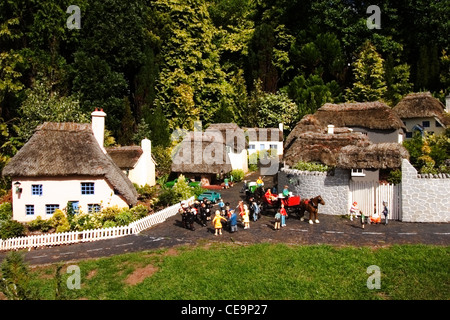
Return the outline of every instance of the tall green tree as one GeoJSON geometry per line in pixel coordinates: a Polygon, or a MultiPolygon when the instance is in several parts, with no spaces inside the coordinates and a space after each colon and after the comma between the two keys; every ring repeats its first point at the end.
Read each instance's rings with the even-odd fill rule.
{"type": "Polygon", "coordinates": [[[381,100],[387,89],[384,77],[383,59],[374,46],[368,41],[366,41],[359,52],[358,57],[353,66],[353,70],[355,81],[352,87],[346,90],[346,98],[347,100],[360,102],[381,100]]]}

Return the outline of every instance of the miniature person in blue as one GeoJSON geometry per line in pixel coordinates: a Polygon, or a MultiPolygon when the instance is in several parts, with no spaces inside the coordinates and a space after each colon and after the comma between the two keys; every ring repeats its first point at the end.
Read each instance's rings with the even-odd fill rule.
{"type": "Polygon", "coordinates": [[[385,201],[383,201],[383,205],[384,207],[382,212],[385,218],[385,225],[389,224],[388,223],[388,217],[389,211],[387,207],[387,202],[385,201]]]}
{"type": "Polygon", "coordinates": [[[237,217],[237,213],[236,215],[235,210],[230,210],[231,214],[228,220],[230,227],[230,232],[232,232],[232,233],[237,231],[237,221],[238,223],[237,217]]]}

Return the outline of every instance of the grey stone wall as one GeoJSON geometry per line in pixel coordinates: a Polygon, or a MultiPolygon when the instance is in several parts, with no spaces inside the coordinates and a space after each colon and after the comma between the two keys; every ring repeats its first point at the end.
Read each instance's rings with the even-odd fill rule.
{"type": "Polygon", "coordinates": [[[408,160],[404,159],[402,163],[402,182],[401,186],[402,212],[402,221],[411,222],[450,222],[450,175],[443,174],[437,175],[418,175],[417,170],[410,164],[408,160]]]}
{"type": "Polygon", "coordinates": [[[278,174],[278,188],[280,193],[284,185],[288,185],[290,190],[295,195],[300,195],[301,199],[307,199],[321,195],[325,202],[325,206],[319,205],[319,214],[332,214],[336,215],[347,214],[348,209],[349,185],[350,171],[336,168],[333,173],[313,172],[282,168],[278,174]]]}

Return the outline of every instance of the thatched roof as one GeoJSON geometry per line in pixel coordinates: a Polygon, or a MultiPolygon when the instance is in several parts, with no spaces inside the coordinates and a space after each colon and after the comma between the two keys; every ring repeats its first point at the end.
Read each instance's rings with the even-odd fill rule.
{"type": "Polygon", "coordinates": [[[444,112],[445,106],[437,99],[432,96],[430,92],[421,92],[417,93],[410,93],[399,102],[392,110],[402,119],[418,118],[435,117],[445,126],[450,126],[450,116],[444,112]]]}
{"type": "Polygon", "coordinates": [[[338,134],[329,134],[322,132],[304,132],[297,134],[293,131],[288,137],[289,144],[287,144],[284,150],[283,161],[285,161],[287,165],[291,166],[295,165],[298,161],[311,162],[319,162],[331,166],[336,166],[338,163],[338,158],[340,149],[348,145],[352,145],[360,147],[365,147],[371,144],[366,135],[358,132],[350,132],[338,134]]]}
{"type": "Polygon", "coordinates": [[[338,168],[349,169],[376,169],[397,168],[401,168],[402,159],[409,159],[409,153],[403,146],[398,143],[377,143],[364,147],[349,145],[342,148],[339,153],[337,164],[338,168]]]}
{"type": "Polygon", "coordinates": [[[204,132],[190,132],[186,135],[181,143],[174,149],[172,157],[172,164],[171,171],[180,173],[216,174],[222,172],[227,173],[232,170],[231,163],[227,153],[226,146],[221,132],[215,131],[204,132]]]}
{"type": "Polygon", "coordinates": [[[38,127],[34,134],[4,168],[2,172],[3,176],[20,177],[66,177],[81,176],[104,177],[118,193],[122,195],[130,205],[137,204],[137,193],[131,182],[109,156],[104,154],[93,134],[91,124],[69,123],[56,123],[46,122],[38,127]]]}
{"type": "Polygon", "coordinates": [[[401,159],[410,156],[405,148],[397,143],[387,143],[375,144],[371,143],[367,136],[359,132],[354,132],[350,129],[346,127],[336,127],[333,134],[327,134],[327,128],[320,123],[315,115],[306,115],[296,126],[291,132],[286,140],[283,159],[287,165],[292,166],[300,161],[309,162],[319,162],[331,166],[335,166],[346,169],[357,168],[361,169],[378,168],[396,168],[401,166],[401,159]]]}
{"type": "Polygon", "coordinates": [[[221,133],[224,143],[228,146],[232,148],[235,153],[241,153],[247,146],[244,130],[240,128],[237,124],[233,123],[215,123],[209,125],[205,132],[212,132],[213,134],[219,132],[221,133]]]}
{"type": "Polygon", "coordinates": [[[245,132],[246,130],[246,135],[248,135],[249,141],[271,141],[278,142],[283,141],[283,131],[278,128],[244,128],[245,132]]]}
{"type": "Polygon", "coordinates": [[[117,166],[123,170],[128,169],[134,168],[137,162],[143,153],[142,147],[138,146],[123,146],[121,147],[112,147],[106,148],[107,153],[112,159],[117,166]]]}
{"type": "Polygon", "coordinates": [[[393,130],[402,128],[405,129],[404,125],[400,118],[394,113],[390,107],[383,103],[378,101],[373,102],[365,102],[334,104],[328,103],[319,108],[314,115],[318,122],[325,127],[330,124],[334,125],[336,127],[361,127],[371,129],[393,130]]]}

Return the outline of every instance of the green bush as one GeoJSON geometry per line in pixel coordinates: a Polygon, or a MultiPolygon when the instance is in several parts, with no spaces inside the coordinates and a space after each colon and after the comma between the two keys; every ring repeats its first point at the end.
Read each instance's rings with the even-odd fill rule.
{"type": "Polygon", "coordinates": [[[67,232],[71,229],[69,221],[66,215],[62,210],[58,209],[56,210],[55,210],[51,218],[49,219],[51,224],[56,230],[57,233],[67,232]]]}
{"type": "Polygon", "coordinates": [[[391,171],[390,172],[388,176],[387,181],[392,184],[400,184],[401,182],[402,177],[402,173],[400,169],[396,169],[391,171]]]}
{"type": "Polygon", "coordinates": [[[118,226],[125,226],[133,222],[133,216],[132,212],[129,211],[131,210],[122,210],[116,217],[115,221],[118,226]]]}
{"type": "Polygon", "coordinates": [[[12,219],[12,204],[8,202],[6,202],[1,204],[0,205],[0,220],[8,220],[12,219]]]}
{"type": "Polygon", "coordinates": [[[148,209],[143,205],[138,205],[128,210],[132,213],[133,217],[133,221],[138,220],[148,215],[148,209]]]}
{"type": "Polygon", "coordinates": [[[14,220],[7,220],[5,221],[0,221],[0,238],[4,240],[5,239],[24,236],[25,234],[25,226],[19,222],[18,222],[14,220]]]}
{"type": "Polygon", "coordinates": [[[52,227],[52,224],[50,220],[45,220],[40,217],[42,216],[37,216],[36,219],[33,220],[27,223],[27,226],[30,231],[40,231],[45,232],[49,231],[52,227]]]}
{"type": "Polygon", "coordinates": [[[326,165],[318,163],[312,162],[308,162],[298,161],[293,167],[293,169],[304,171],[311,171],[326,172],[332,170],[332,168],[326,165]]]}
{"type": "Polygon", "coordinates": [[[243,170],[241,169],[235,169],[230,172],[230,176],[231,175],[233,176],[233,180],[234,182],[238,182],[242,181],[245,175],[243,170]]]}

